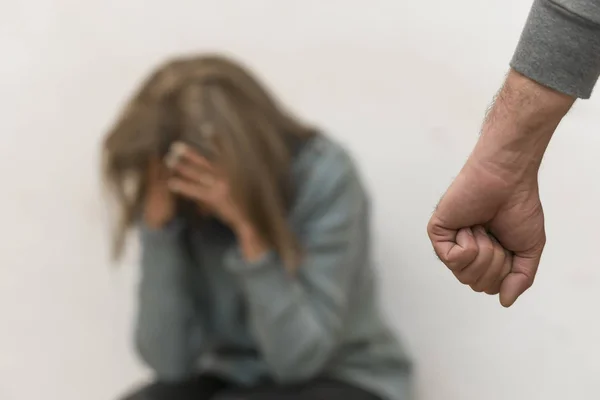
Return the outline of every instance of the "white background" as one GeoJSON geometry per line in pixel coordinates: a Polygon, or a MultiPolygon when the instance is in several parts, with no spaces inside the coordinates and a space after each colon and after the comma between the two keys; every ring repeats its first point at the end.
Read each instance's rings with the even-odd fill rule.
{"type": "Polygon", "coordinates": [[[483,113],[503,78],[531,2],[519,0],[440,0],[418,1],[386,0],[213,0],[167,1],[153,0],[0,0],[0,325],[0,400],[111,400],[147,375],[130,347],[136,268],[132,264],[116,270],[108,265],[106,216],[98,180],[98,143],[128,95],[153,66],[174,54],[211,50],[227,52],[250,64],[295,111],[345,142],[356,155],[375,199],[376,253],[381,270],[385,308],[395,328],[402,334],[418,365],[418,398],[424,400],[522,400],[597,399],[600,395],[600,267],[597,255],[600,219],[600,97],[578,104],[556,134],[543,165],[541,188],[547,216],[548,244],[536,285],[513,309],[502,309],[496,299],[476,294],[458,284],[434,257],[425,233],[426,222],[437,200],[461,166],[476,139],[483,113]]]}

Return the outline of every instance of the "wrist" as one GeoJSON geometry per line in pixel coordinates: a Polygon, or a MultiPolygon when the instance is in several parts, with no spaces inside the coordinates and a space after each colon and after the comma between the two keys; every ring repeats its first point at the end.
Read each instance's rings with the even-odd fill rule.
{"type": "Polygon", "coordinates": [[[528,175],[537,175],[544,154],[555,130],[574,102],[573,98],[543,86],[514,71],[511,71],[487,116],[482,128],[481,136],[471,156],[472,160],[495,174],[501,174],[505,180],[520,179],[528,175]]]}
{"type": "Polygon", "coordinates": [[[172,215],[167,215],[162,212],[155,212],[148,210],[144,210],[142,217],[144,224],[149,228],[155,230],[160,230],[167,226],[174,219],[172,215]]]}
{"type": "Polygon", "coordinates": [[[245,240],[253,240],[252,238],[257,236],[257,235],[254,228],[253,228],[251,224],[243,222],[239,222],[241,223],[235,225],[233,229],[236,235],[240,241],[245,240]]]}
{"type": "Polygon", "coordinates": [[[252,225],[248,223],[240,223],[234,230],[236,234],[243,257],[248,262],[254,262],[258,260],[268,251],[269,247],[267,243],[252,225]]]}

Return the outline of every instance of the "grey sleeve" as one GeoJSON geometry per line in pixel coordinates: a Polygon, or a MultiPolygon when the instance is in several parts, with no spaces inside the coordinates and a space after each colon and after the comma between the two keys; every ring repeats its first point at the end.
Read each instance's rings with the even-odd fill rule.
{"type": "Polygon", "coordinates": [[[600,0],[535,0],[512,60],[511,67],[518,72],[543,85],[574,97],[586,99],[590,97],[600,73],[600,0]]]}
{"type": "Polygon", "coordinates": [[[342,333],[344,317],[347,313],[353,278],[363,268],[368,268],[368,219],[366,209],[366,197],[359,182],[351,172],[341,176],[335,171],[321,171],[323,179],[313,182],[312,187],[320,193],[310,201],[310,217],[303,222],[301,241],[303,249],[303,259],[295,275],[289,275],[276,254],[268,253],[263,259],[251,264],[246,263],[237,249],[229,255],[227,265],[239,278],[248,303],[249,321],[264,358],[275,378],[283,384],[307,380],[321,372],[336,349],[342,333]]]}
{"type": "Polygon", "coordinates": [[[193,371],[193,353],[190,349],[190,334],[194,313],[191,292],[187,285],[191,266],[190,261],[182,245],[183,222],[177,221],[160,230],[153,230],[141,224],[140,229],[141,253],[141,278],[139,286],[138,312],[135,334],[135,342],[139,355],[155,373],[158,379],[166,381],[176,381],[188,377],[193,371]]]}

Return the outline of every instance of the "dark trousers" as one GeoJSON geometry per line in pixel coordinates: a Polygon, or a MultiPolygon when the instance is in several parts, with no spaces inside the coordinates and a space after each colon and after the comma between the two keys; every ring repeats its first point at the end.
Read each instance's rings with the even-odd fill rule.
{"type": "Polygon", "coordinates": [[[187,382],[174,384],[170,383],[154,383],[140,389],[126,396],[121,400],[382,400],[377,396],[361,389],[340,381],[329,379],[318,379],[302,384],[292,385],[262,384],[255,387],[239,387],[215,376],[204,375],[187,382]]]}

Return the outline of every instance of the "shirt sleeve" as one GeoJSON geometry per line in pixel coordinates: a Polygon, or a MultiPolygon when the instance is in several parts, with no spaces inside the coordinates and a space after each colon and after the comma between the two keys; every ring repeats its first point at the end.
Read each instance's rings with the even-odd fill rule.
{"type": "Polygon", "coordinates": [[[184,248],[182,239],[184,224],[180,221],[175,221],[162,229],[153,229],[141,224],[139,228],[141,245],[141,277],[139,289],[138,311],[135,332],[135,341],[138,352],[147,365],[156,373],[158,379],[162,381],[174,381],[186,379],[192,372],[194,361],[191,345],[191,336],[194,314],[191,290],[188,286],[192,266],[191,261],[184,248]]]}
{"type": "Polygon", "coordinates": [[[574,97],[585,99],[590,97],[600,74],[600,0],[535,0],[512,60],[511,67],[518,72],[543,85],[574,97]]]}
{"type": "Polygon", "coordinates": [[[262,354],[272,374],[279,382],[288,383],[310,379],[321,372],[335,351],[340,340],[350,298],[353,280],[361,270],[368,267],[368,226],[367,199],[357,175],[349,161],[342,167],[321,168],[309,184],[305,198],[311,198],[302,205],[308,216],[301,224],[300,240],[303,250],[303,258],[295,274],[288,273],[277,255],[271,251],[255,264],[245,262],[238,248],[228,255],[227,266],[239,277],[249,307],[249,322],[262,354]]]}

